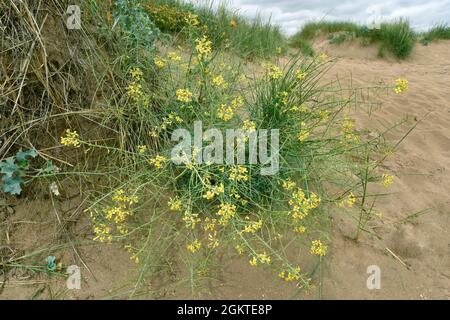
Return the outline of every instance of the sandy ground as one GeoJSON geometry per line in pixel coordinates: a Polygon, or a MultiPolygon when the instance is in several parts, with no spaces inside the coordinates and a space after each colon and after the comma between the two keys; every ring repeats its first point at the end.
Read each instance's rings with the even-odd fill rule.
{"type": "MultiPolygon", "coordinates": [[[[374,229],[380,237],[363,234],[359,242],[352,241],[354,226],[344,214],[333,214],[332,246],[325,262],[321,297],[328,299],[450,299],[450,237],[448,232],[450,203],[450,42],[433,43],[427,47],[418,44],[409,60],[401,62],[376,58],[376,48],[361,48],[358,44],[328,45],[325,41],[316,45],[316,49],[326,52],[337,61],[326,77],[332,79],[338,75],[345,85],[352,78],[353,85],[362,86],[383,81],[390,82],[399,77],[408,78],[410,85],[409,91],[400,96],[393,94],[383,96],[383,107],[374,111],[371,120],[367,120],[363,111],[356,111],[357,127],[379,128],[393,123],[407,116],[408,122],[387,136],[394,141],[400,138],[413,124],[417,126],[388,161],[384,169],[396,177],[390,195],[376,205],[382,215],[374,229]],[[378,265],[381,271],[381,290],[367,290],[367,267],[371,265],[378,265]],[[405,219],[409,215],[426,209],[431,209],[418,217],[405,219]]],[[[137,274],[136,265],[130,261],[126,252],[116,246],[78,245],[78,241],[91,235],[88,220],[82,218],[75,228],[79,238],[71,239],[58,227],[54,206],[47,200],[34,200],[16,204],[13,215],[4,212],[1,239],[9,246],[22,248],[15,255],[36,250],[37,243],[49,253],[56,243],[64,243],[61,259],[67,265],[80,262],[80,256],[89,269],[83,268],[83,289],[79,291],[66,291],[64,278],[33,278],[27,271],[16,271],[0,295],[0,299],[17,298],[82,298],[123,298],[132,291],[137,274]],[[77,249],[71,248],[74,241],[77,249]]],[[[227,261],[222,285],[212,285],[212,295],[203,295],[204,298],[234,298],[277,299],[296,298],[315,299],[319,297],[318,287],[299,294],[293,285],[286,284],[269,272],[250,267],[245,259],[227,261]]],[[[73,222],[82,215],[77,197],[66,203],[56,203],[58,213],[70,212],[73,222]]],[[[176,292],[160,291],[156,294],[148,294],[136,297],[149,298],[173,298],[184,296],[176,292]]]]}

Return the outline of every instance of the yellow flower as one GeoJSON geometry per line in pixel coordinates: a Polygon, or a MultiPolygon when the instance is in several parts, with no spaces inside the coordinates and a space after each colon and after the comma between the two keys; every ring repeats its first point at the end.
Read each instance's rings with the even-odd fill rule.
{"type": "Polygon", "coordinates": [[[134,80],[139,81],[143,79],[143,73],[141,69],[137,67],[133,69],[130,72],[131,75],[134,80]]]}
{"type": "Polygon", "coordinates": [[[184,18],[187,23],[192,26],[199,26],[198,15],[193,14],[189,12],[184,18]]]}
{"type": "Polygon", "coordinates": [[[272,64],[264,64],[263,66],[266,70],[267,74],[270,79],[277,79],[281,78],[283,74],[282,70],[278,67],[272,64]]]}
{"type": "Polygon", "coordinates": [[[323,244],[322,243],[320,240],[313,240],[312,243],[310,250],[310,253],[314,255],[323,256],[325,256],[327,252],[327,246],[323,244]]]}
{"type": "Polygon", "coordinates": [[[222,225],[226,225],[231,218],[236,214],[236,206],[232,204],[224,203],[222,203],[221,202],[219,212],[218,210],[217,215],[221,217],[219,223],[222,225]]]}
{"type": "Polygon", "coordinates": [[[126,88],[127,92],[127,95],[135,102],[139,101],[143,96],[142,85],[139,83],[135,82],[131,82],[126,88]]]}
{"type": "Polygon", "coordinates": [[[256,258],[257,257],[254,257],[250,260],[249,261],[250,265],[253,266],[257,266],[258,262],[256,258]]]}
{"type": "Polygon", "coordinates": [[[217,87],[221,87],[225,88],[229,85],[228,84],[224,79],[223,76],[219,75],[215,77],[212,80],[213,85],[217,87]]]}
{"type": "Polygon", "coordinates": [[[185,223],[186,228],[191,229],[195,229],[196,226],[198,222],[202,221],[200,220],[202,219],[198,218],[198,214],[191,214],[190,211],[186,210],[182,219],[185,223]]]}
{"type": "Polygon", "coordinates": [[[256,130],[256,126],[254,122],[249,120],[244,120],[242,128],[246,131],[250,133],[251,132],[255,132],[256,130]]]}
{"type": "Polygon", "coordinates": [[[237,166],[235,166],[230,169],[230,174],[229,176],[230,180],[237,181],[248,181],[249,177],[248,176],[248,170],[246,167],[239,165],[237,166]]]}
{"type": "Polygon", "coordinates": [[[298,226],[294,228],[294,231],[298,233],[305,233],[306,231],[306,227],[302,226],[298,226]]]}
{"type": "Polygon", "coordinates": [[[329,58],[327,54],[325,53],[323,53],[319,55],[319,59],[323,62],[326,62],[329,58]]]}
{"type": "Polygon", "coordinates": [[[300,267],[297,266],[293,271],[294,272],[287,271],[283,271],[279,273],[279,277],[283,279],[287,282],[296,280],[297,282],[300,278],[300,274],[301,270],[300,267]]]}
{"type": "Polygon", "coordinates": [[[356,201],[356,198],[352,191],[351,191],[346,199],[344,199],[338,203],[338,207],[345,207],[347,205],[348,207],[352,207],[356,201]]]}
{"type": "Polygon", "coordinates": [[[177,100],[181,102],[188,103],[192,101],[192,97],[193,95],[191,91],[187,89],[179,89],[176,91],[177,99],[177,100]]]}
{"type": "Polygon", "coordinates": [[[242,232],[245,233],[254,233],[258,231],[258,230],[262,228],[263,221],[261,220],[254,222],[246,226],[242,232]]]}
{"type": "Polygon", "coordinates": [[[269,264],[271,263],[271,259],[270,256],[267,255],[265,251],[264,253],[260,254],[258,254],[258,257],[257,255],[259,261],[264,264],[269,264]]]}
{"type": "Polygon", "coordinates": [[[175,199],[170,198],[167,204],[169,205],[170,210],[175,211],[180,211],[182,206],[182,204],[181,200],[177,197],[173,198],[175,199]]]}
{"type": "Polygon", "coordinates": [[[408,80],[400,78],[395,80],[396,85],[395,90],[394,88],[395,93],[400,94],[407,90],[408,88],[408,80]]]}
{"type": "Polygon", "coordinates": [[[229,24],[231,28],[236,28],[237,27],[237,23],[235,19],[232,19],[229,24]]]}
{"type": "Polygon", "coordinates": [[[111,242],[112,240],[111,230],[110,227],[109,227],[102,223],[98,223],[100,224],[95,225],[93,229],[93,230],[95,234],[94,240],[96,241],[103,242],[111,242]]]}
{"type": "Polygon", "coordinates": [[[140,154],[144,154],[147,150],[147,146],[143,145],[138,145],[140,146],[137,146],[138,153],[140,154]]]}
{"type": "Polygon", "coordinates": [[[169,52],[168,54],[168,58],[172,61],[179,62],[177,61],[181,61],[181,57],[174,52],[169,52]]]}
{"type": "Polygon", "coordinates": [[[163,157],[165,156],[157,155],[156,157],[149,160],[150,164],[154,165],[156,168],[161,169],[166,161],[167,161],[167,158],[163,157]]]}
{"type": "Polygon", "coordinates": [[[164,61],[165,60],[159,57],[155,57],[157,58],[154,58],[154,64],[159,68],[164,68],[166,66],[166,62],[164,61]]]}
{"type": "Polygon", "coordinates": [[[383,174],[382,177],[383,181],[382,179],[382,185],[386,188],[388,188],[393,182],[393,176],[388,174],[383,174]]]}
{"type": "Polygon", "coordinates": [[[60,138],[62,139],[60,141],[62,145],[67,146],[80,147],[80,142],[78,133],[75,131],[71,131],[70,129],[66,129],[65,132],[65,136],[60,138]]]}
{"type": "Polygon", "coordinates": [[[301,81],[302,80],[306,77],[307,73],[302,71],[303,70],[299,70],[296,72],[296,76],[297,80],[301,81]]]}
{"type": "Polygon", "coordinates": [[[287,179],[282,181],[282,186],[284,190],[288,191],[294,189],[296,187],[296,183],[289,178],[287,179]]]}
{"type": "Polygon", "coordinates": [[[201,39],[197,39],[194,41],[198,44],[195,47],[197,54],[199,60],[205,59],[209,57],[212,51],[211,44],[212,44],[205,35],[201,39]]]}
{"type": "Polygon", "coordinates": [[[243,254],[244,252],[244,250],[241,245],[239,245],[239,244],[235,246],[235,248],[239,255],[243,254]]]}
{"type": "Polygon", "coordinates": [[[200,250],[201,248],[201,244],[196,238],[191,244],[187,245],[187,249],[192,253],[194,253],[200,250]]]}

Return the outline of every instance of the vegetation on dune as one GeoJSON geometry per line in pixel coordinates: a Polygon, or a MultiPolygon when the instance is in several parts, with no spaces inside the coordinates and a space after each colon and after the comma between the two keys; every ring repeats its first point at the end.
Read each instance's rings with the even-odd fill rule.
{"type": "Polygon", "coordinates": [[[269,22],[263,22],[259,16],[255,17],[252,21],[245,19],[236,12],[232,12],[222,4],[216,11],[209,5],[195,6],[189,3],[176,0],[158,0],[148,3],[144,6],[150,17],[161,31],[166,31],[175,32],[182,36],[187,36],[183,33],[188,30],[188,26],[194,22],[198,28],[198,32],[207,34],[215,47],[219,47],[223,49],[228,49],[244,57],[263,57],[267,58],[285,51],[286,47],[286,41],[278,26],[274,26],[269,22]]]}
{"type": "MultiPolygon", "coordinates": [[[[350,115],[350,107],[372,106],[361,93],[363,89],[342,88],[338,82],[324,83],[322,78],[332,62],[326,55],[297,56],[283,66],[278,60],[284,41],[277,29],[258,21],[248,22],[223,8],[216,12],[175,1],[153,1],[119,0],[112,5],[108,2],[86,1],[82,8],[85,24],[81,30],[68,31],[64,27],[38,30],[21,15],[27,11],[41,26],[50,14],[57,22],[67,2],[54,0],[47,3],[44,13],[34,1],[25,1],[17,8],[1,9],[4,32],[0,50],[5,53],[1,62],[8,79],[0,89],[2,138],[0,163],[3,191],[32,198],[34,187],[42,187],[52,197],[63,197],[69,189],[79,190],[84,212],[92,225],[91,241],[120,243],[140,269],[140,273],[130,295],[149,287],[143,279],[163,279],[166,286],[186,286],[195,294],[211,279],[219,281],[223,256],[245,258],[251,266],[270,269],[281,279],[307,289],[321,273],[322,263],[330,249],[329,225],[331,212],[347,213],[355,220],[355,240],[368,228],[375,214],[376,195],[369,193],[368,186],[376,183],[388,188],[393,179],[380,165],[396,149],[385,142],[384,133],[369,136],[359,129],[350,115]],[[197,161],[211,144],[206,141],[189,153],[179,154],[181,161],[174,163],[172,133],[182,127],[196,139],[195,124],[201,122],[204,129],[241,129],[232,140],[231,151],[238,153],[240,143],[247,143],[258,130],[279,130],[278,149],[271,135],[267,156],[279,154],[278,171],[271,175],[260,174],[269,161],[225,164],[214,160],[197,161]],[[248,65],[247,56],[271,58],[257,61],[260,66],[248,65]],[[60,29],[57,38],[35,39],[36,35],[49,34],[60,29]],[[62,39],[73,46],[58,46],[62,39]]],[[[399,95],[409,87],[405,78],[369,90],[394,90],[399,95]]],[[[5,267],[18,266],[12,257],[5,260],[5,267]]],[[[249,159],[250,147],[246,145],[243,154],[249,159]]]]}
{"type": "Polygon", "coordinates": [[[291,37],[290,41],[293,46],[303,47],[307,43],[321,34],[329,36],[330,43],[337,44],[356,38],[363,39],[365,44],[370,43],[379,43],[379,52],[382,57],[386,50],[399,59],[406,59],[410,54],[416,41],[416,35],[411,29],[407,20],[401,19],[397,21],[389,23],[381,23],[379,28],[369,28],[365,26],[361,26],[350,22],[330,22],[324,21],[306,23],[298,33],[291,37]]]}
{"type": "Polygon", "coordinates": [[[422,44],[426,45],[432,41],[439,40],[450,40],[450,27],[446,24],[442,23],[436,25],[429,30],[429,31],[424,33],[421,40],[422,44]]]}

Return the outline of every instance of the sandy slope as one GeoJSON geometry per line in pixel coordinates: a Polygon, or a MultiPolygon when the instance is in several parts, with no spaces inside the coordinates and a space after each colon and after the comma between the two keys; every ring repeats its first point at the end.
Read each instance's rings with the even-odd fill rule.
{"type": "MultiPolygon", "coordinates": [[[[401,145],[398,150],[387,163],[387,169],[396,177],[392,187],[393,195],[384,199],[378,206],[383,215],[382,226],[376,231],[383,236],[383,241],[366,238],[361,243],[357,244],[345,238],[346,230],[339,222],[339,218],[335,219],[333,254],[328,266],[324,290],[325,298],[437,298],[441,299],[450,297],[450,192],[450,41],[432,44],[428,47],[417,45],[410,59],[404,62],[386,61],[375,58],[376,52],[351,45],[338,47],[323,45],[323,49],[339,59],[329,75],[338,74],[341,78],[351,74],[355,83],[362,84],[381,78],[387,82],[402,76],[410,81],[410,90],[403,95],[392,94],[384,98],[384,106],[373,114],[373,123],[364,123],[364,126],[387,125],[407,115],[411,121],[407,124],[412,125],[418,120],[417,126],[401,145]],[[366,287],[366,267],[371,264],[379,265],[382,273],[382,289],[369,291],[366,287]],[[431,207],[429,212],[405,223],[389,224],[389,222],[398,221],[407,215],[431,207]],[[398,259],[392,257],[386,247],[396,255],[398,259]]],[[[389,137],[397,140],[407,128],[403,127],[389,137]]]]}

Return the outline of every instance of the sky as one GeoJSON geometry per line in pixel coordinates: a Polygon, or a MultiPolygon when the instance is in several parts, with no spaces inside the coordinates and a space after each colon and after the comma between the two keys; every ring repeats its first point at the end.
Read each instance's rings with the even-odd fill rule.
{"type": "MultiPolygon", "coordinates": [[[[437,23],[446,23],[450,26],[450,0],[381,0],[377,1],[371,0],[278,0],[214,0],[215,4],[222,2],[229,4],[229,7],[238,10],[241,14],[250,18],[254,17],[259,13],[263,19],[271,19],[272,23],[279,25],[286,35],[291,35],[298,31],[305,22],[311,21],[330,20],[342,20],[351,21],[363,24],[369,23],[373,21],[389,21],[397,18],[404,17],[408,19],[412,27],[417,31],[425,31],[437,23]]],[[[202,3],[203,0],[186,0],[195,3],[202,3]]]]}

